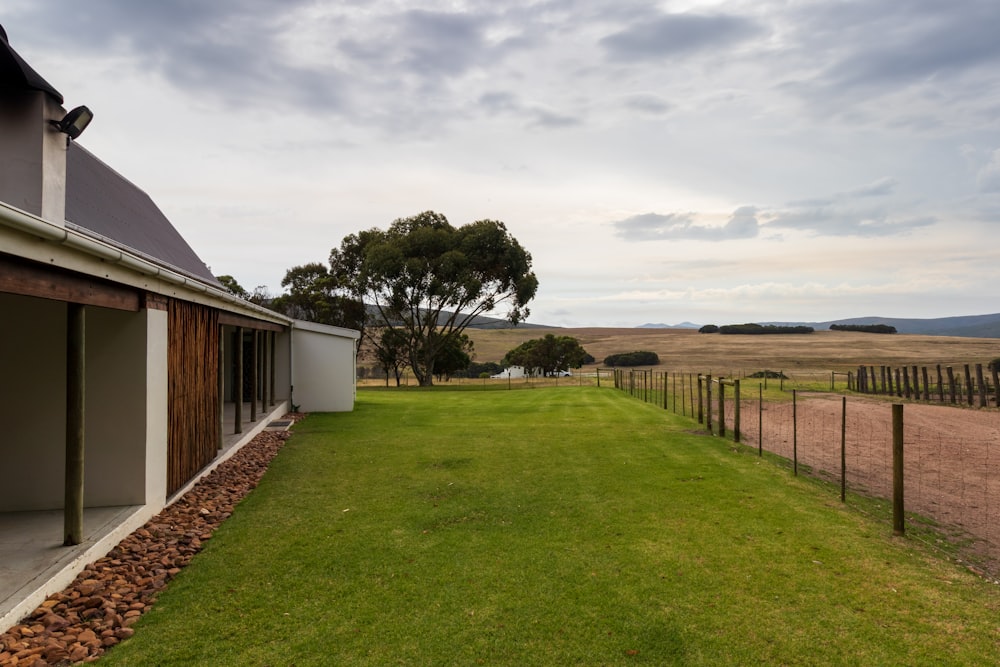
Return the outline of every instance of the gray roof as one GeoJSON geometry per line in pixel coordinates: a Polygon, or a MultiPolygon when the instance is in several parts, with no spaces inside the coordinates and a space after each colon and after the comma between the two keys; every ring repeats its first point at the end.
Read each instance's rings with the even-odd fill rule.
{"type": "Polygon", "coordinates": [[[67,154],[66,191],[66,221],[81,231],[128,250],[135,251],[146,258],[217,286],[218,282],[208,268],[146,193],[116,172],[92,154],[75,142],[70,142],[67,154]]]}

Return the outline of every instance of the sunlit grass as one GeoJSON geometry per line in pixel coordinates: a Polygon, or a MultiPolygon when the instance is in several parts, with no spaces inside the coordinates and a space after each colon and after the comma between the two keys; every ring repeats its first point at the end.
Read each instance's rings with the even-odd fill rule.
{"type": "Polygon", "coordinates": [[[693,423],[616,391],[568,387],[504,392],[440,391],[361,392],[355,413],[312,415],[300,425],[261,483],[138,625],[136,636],[108,653],[102,665],[494,665],[995,664],[1000,658],[997,590],[967,572],[924,551],[921,544],[889,536],[890,528],[843,506],[815,481],[792,478],[786,470],[722,439],[691,433],[693,423]]]}

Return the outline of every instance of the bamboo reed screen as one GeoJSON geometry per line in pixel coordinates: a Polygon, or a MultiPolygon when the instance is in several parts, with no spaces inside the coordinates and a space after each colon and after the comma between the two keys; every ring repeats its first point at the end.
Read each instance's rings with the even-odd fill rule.
{"type": "Polygon", "coordinates": [[[175,492],[215,458],[218,449],[219,425],[218,365],[219,361],[219,327],[217,310],[171,298],[168,309],[168,424],[168,494],[175,492]]]}

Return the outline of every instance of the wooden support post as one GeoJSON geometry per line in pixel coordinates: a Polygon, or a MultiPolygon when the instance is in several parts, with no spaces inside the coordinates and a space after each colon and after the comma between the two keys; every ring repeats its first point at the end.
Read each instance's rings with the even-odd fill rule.
{"type": "Polygon", "coordinates": [[[957,401],[957,394],[954,373],[953,369],[950,366],[946,368],[948,380],[950,396],[950,402],[954,405],[957,401]]]}
{"type": "Polygon", "coordinates": [[[905,534],[904,498],[904,480],[903,451],[904,447],[903,428],[904,424],[902,404],[893,404],[892,408],[893,454],[893,529],[894,535],[901,536],[905,534]]]}
{"type": "Polygon", "coordinates": [[[275,389],[276,383],[276,332],[270,332],[270,358],[269,362],[270,366],[269,383],[269,403],[272,408],[276,403],[275,389]]]}
{"type": "Polygon", "coordinates": [[[929,377],[927,367],[923,366],[921,368],[923,384],[923,397],[925,401],[930,401],[930,394],[929,377]]]}
{"type": "Polygon", "coordinates": [[[84,457],[85,449],[85,403],[86,397],[85,366],[86,311],[83,305],[75,303],[67,303],[66,374],[66,432],[65,455],[64,522],[64,546],[79,545],[83,540],[84,457]]]}
{"type": "Polygon", "coordinates": [[[911,397],[911,385],[909,377],[909,372],[908,367],[904,366],[902,370],[903,370],[904,387],[905,398],[910,399],[911,397]]]}
{"type": "Polygon", "coordinates": [[[920,399],[920,383],[918,375],[918,368],[915,364],[912,367],[914,397],[915,401],[920,399]]]}
{"type": "Polygon", "coordinates": [[[258,331],[255,329],[251,329],[251,347],[250,352],[251,362],[250,391],[250,421],[254,424],[257,420],[257,403],[259,362],[258,339],[258,331]]]}
{"type": "Polygon", "coordinates": [[[893,395],[895,392],[893,380],[893,373],[891,365],[890,367],[887,367],[887,385],[889,395],[893,395]]]}
{"type": "Polygon", "coordinates": [[[243,411],[243,385],[244,381],[243,374],[244,340],[243,331],[242,327],[237,326],[235,329],[235,347],[234,354],[235,374],[234,385],[232,393],[234,402],[235,413],[234,420],[235,424],[233,433],[242,433],[243,411]]]}
{"type": "Polygon", "coordinates": [[[218,400],[218,420],[217,449],[222,449],[224,442],[224,417],[225,395],[225,377],[226,373],[225,356],[225,329],[224,325],[219,325],[218,361],[217,365],[218,369],[217,374],[218,400]]]}
{"type": "Polygon", "coordinates": [[[944,384],[942,374],[941,365],[937,363],[936,368],[939,402],[944,403],[944,384]]]}

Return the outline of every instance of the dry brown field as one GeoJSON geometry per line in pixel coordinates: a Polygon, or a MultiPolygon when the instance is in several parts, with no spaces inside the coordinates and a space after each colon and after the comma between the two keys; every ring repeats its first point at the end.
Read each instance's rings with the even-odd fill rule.
{"type": "Polygon", "coordinates": [[[771,370],[847,372],[861,365],[936,365],[960,367],[964,364],[987,363],[1000,356],[1000,339],[990,339],[902,334],[871,334],[852,332],[825,331],[796,335],[738,335],[700,334],[695,330],[624,328],[516,328],[496,330],[466,329],[474,344],[476,362],[500,361],[507,352],[525,341],[549,334],[575,337],[597,361],[596,367],[610,354],[642,350],[653,351],[660,357],[662,370],[709,373],[771,370]]]}

